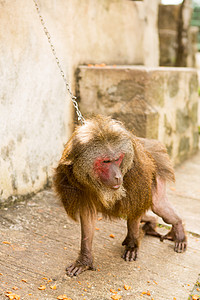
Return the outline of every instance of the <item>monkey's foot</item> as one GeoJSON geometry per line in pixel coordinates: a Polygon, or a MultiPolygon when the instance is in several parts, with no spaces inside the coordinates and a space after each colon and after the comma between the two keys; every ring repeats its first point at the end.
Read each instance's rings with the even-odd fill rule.
{"type": "Polygon", "coordinates": [[[133,248],[129,247],[126,247],[124,252],[122,256],[122,258],[126,261],[135,261],[137,258],[137,253],[138,249],[137,247],[133,248]]]}
{"type": "Polygon", "coordinates": [[[146,222],[143,226],[142,228],[146,235],[149,235],[161,238],[163,236],[157,232],[154,227],[152,223],[150,222],[146,222]]]}
{"type": "Polygon", "coordinates": [[[123,254],[122,257],[125,261],[135,261],[137,259],[138,245],[138,240],[136,239],[129,239],[131,238],[127,236],[123,242],[122,245],[125,245],[125,249],[123,254]]]}
{"type": "Polygon", "coordinates": [[[162,241],[165,239],[175,241],[174,251],[180,253],[185,252],[187,248],[187,240],[184,229],[182,224],[178,224],[171,227],[173,228],[165,235],[160,237],[161,242],[162,241]]]}
{"type": "Polygon", "coordinates": [[[86,265],[81,262],[82,261],[77,260],[76,262],[70,265],[70,266],[66,268],[66,272],[68,276],[73,277],[73,276],[77,276],[83,272],[87,270],[97,270],[92,266],[94,265],[86,265]]]}

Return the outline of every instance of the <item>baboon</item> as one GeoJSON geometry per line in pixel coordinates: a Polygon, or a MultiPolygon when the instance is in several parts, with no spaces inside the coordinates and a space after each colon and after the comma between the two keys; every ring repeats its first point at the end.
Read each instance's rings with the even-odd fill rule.
{"type": "Polygon", "coordinates": [[[109,117],[98,116],[86,121],[83,126],[78,126],[70,139],[66,145],[59,163],[55,171],[54,182],[55,189],[61,200],[68,215],[75,220],[80,216],[81,228],[81,249],[77,260],[66,269],[68,276],[76,276],[88,269],[94,269],[92,253],[92,243],[97,213],[101,212],[103,216],[107,216],[111,218],[127,218],[127,235],[122,244],[125,248],[122,258],[126,261],[131,261],[136,260],[140,241],[140,222],[144,221],[143,231],[148,234],[175,241],[174,251],[178,252],[182,252],[186,251],[187,241],[182,221],[166,198],[166,181],[174,181],[174,172],[165,148],[161,143],[155,140],[143,139],[136,137],[119,122],[114,120],[109,117]],[[145,213],[149,208],[167,223],[172,225],[172,228],[167,235],[162,236],[155,230],[156,222],[153,217],[148,217],[145,213]]]}

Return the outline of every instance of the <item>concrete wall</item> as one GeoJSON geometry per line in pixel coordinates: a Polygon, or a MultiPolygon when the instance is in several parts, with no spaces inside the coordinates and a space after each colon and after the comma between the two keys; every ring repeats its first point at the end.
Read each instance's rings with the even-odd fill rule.
{"type": "Polygon", "coordinates": [[[192,27],[191,24],[192,9],[191,0],[185,0],[182,4],[178,5],[159,5],[158,20],[159,37],[160,45],[160,65],[163,66],[190,67],[196,67],[196,61],[195,57],[197,50],[197,41],[198,27],[192,27]]]}
{"type": "Polygon", "coordinates": [[[91,67],[81,66],[78,73],[77,88],[80,99],[80,108],[85,115],[99,114],[111,115],[115,118],[124,122],[126,126],[138,136],[158,139],[165,144],[174,164],[178,164],[190,156],[198,150],[198,86],[197,73],[195,69],[183,68],[172,68],[168,67],[158,68],[150,68],[130,66],[106,67],[91,67]]]}
{"type": "MultiPolygon", "coordinates": [[[[13,200],[17,197],[35,192],[44,187],[52,173],[52,167],[60,157],[63,147],[71,132],[73,127],[71,103],[51,52],[32,1],[20,0],[0,0],[0,141],[0,204],[8,199],[13,200]]],[[[65,72],[73,90],[75,82],[74,71],[79,64],[97,63],[116,64],[142,64],[150,66],[157,66],[159,59],[157,24],[157,10],[159,0],[146,0],[137,2],[126,0],[44,0],[39,2],[40,7],[65,72]]]]}

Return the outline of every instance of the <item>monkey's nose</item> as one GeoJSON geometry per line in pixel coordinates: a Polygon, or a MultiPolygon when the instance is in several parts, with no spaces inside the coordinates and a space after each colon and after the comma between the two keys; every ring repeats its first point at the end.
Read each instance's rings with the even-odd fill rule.
{"type": "Polygon", "coordinates": [[[117,185],[121,185],[122,183],[122,176],[120,175],[116,175],[115,177],[117,185]]]}

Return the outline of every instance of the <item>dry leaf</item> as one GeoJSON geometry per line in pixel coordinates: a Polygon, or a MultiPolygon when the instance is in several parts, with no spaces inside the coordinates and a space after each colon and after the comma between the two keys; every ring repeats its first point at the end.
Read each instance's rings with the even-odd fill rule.
{"type": "Polygon", "coordinates": [[[9,299],[10,300],[20,300],[20,296],[11,292],[7,292],[6,295],[9,299]]]}
{"type": "Polygon", "coordinates": [[[112,234],[108,235],[112,238],[115,238],[115,235],[112,234]]]}
{"type": "Polygon", "coordinates": [[[46,282],[48,283],[52,282],[52,279],[50,279],[46,282]]]}
{"type": "Polygon", "coordinates": [[[11,245],[11,242],[7,241],[3,241],[3,244],[6,244],[11,245]]]}
{"type": "Polygon", "coordinates": [[[27,283],[27,280],[26,279],[22,279],[21,281],[27,283]]]}
{"type": "Polygon", "coordinates": [[[125,284],[124,285],[124,289],[127,290],[131,289],[131,286],[129,286],[125,284]]]}
{"type": "Polygon", "coordinates": [[[114,294],[116,295],[112,295],[111,297],[113,300],[117,300],[121,299],[121,295],[120,295],[114,294]]]}
{"type": "Polygon", "coordinates": [[[149,296],[151,296],[150,291],[147,291],[146,295],[147,294],[149,296]]]}
{"type": "Polygon", "coordinates": [[[37,288],[40,290],[45,290],[46,288],[46,286],[45,285],[41,285],[37,288]]]}
{"type": "Polygon", "coordinates": [[[53,290],[56,290],[57,289],[56,285],[53,285],[49,287],[53,290]]]}
{"type": "Polygon", "coordinates": [[[117,293],[115,290],[111,288],[110,291],[110,292],[115,293],[117,293]]]}
{"type": "Polygon", "coordinates": [[[95,230],[99,231],[98,230],[100,229],[96,227],[95,230]]]}
{"type": "Polygon", "coordinates": [[[68,295],[65,294],[58,296],[57,299],[62,300],[73,300],[70,298],[66,296],[68,295]]]}
{"type": "Polygon", "coordinates": [[[174,187],[170,187],[170,190],[175,191],[176,191],[176,188],[174,187]]]}
{"type": "Polygon", "coordinates": [[[196,294],[194,295],[192,295],[192,299],[195,300],[196,300],[200,299],[200,296],[196,294]]]}

